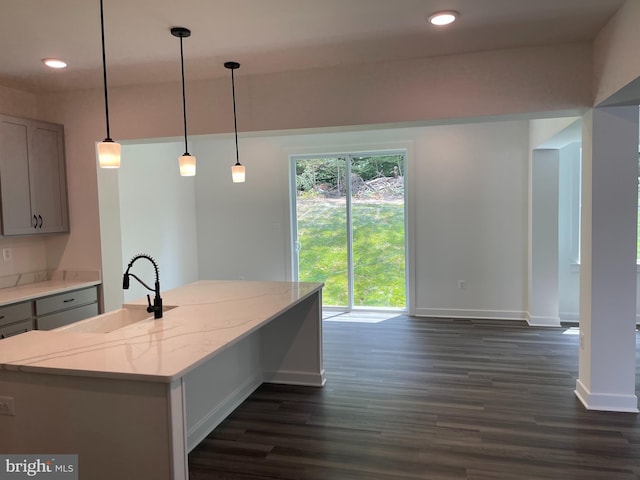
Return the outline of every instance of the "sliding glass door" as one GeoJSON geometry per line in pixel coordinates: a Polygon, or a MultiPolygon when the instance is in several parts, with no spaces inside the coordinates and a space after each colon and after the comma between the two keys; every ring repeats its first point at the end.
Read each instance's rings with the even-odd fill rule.
{"type": "Polygon", "coordinates": [[[406,232],[404,179],[405,165],[405,153],[400,151],[389,152],[348,154],[325,156],[296,156],[292,158],[292,191],[296,195],[292,200],[293,277],[299,281],[324,282],[323,300],[324,306],[347,310],[358,308],[371,308],[406,309],[406,232]]]}

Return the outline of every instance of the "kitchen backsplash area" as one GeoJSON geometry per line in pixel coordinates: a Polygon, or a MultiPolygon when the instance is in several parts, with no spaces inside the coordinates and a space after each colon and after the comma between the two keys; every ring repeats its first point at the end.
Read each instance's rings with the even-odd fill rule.
{"type": "Polygon", "coordinates": [[[0,288],[7,288],[50,280],[83,281],[99,281],[101,277],[99,271],[85,271],[53,270],[47,269],[46,246],[45,240],[41,238],[18,237],[14,238],[0,237],[0,288]]]}
{"type": "Polygon", "coordinates": [[[0,288],[4,288],[47,280],[46,244],[44,239],[40,238],[12,238],[2,237],[0,241],[0,288]]]}

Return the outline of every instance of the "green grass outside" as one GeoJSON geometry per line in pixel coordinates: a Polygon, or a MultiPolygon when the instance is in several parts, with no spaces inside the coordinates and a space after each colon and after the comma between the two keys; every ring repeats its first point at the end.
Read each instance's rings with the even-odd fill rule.
{"type": "MultiPolygon", "coordinates": [[[[404,209],[403,204],[381,201],[376,203],[354,202],[352,207],[354,265],[354,306],[367,307],[391,307],[404,308],[406,304],[405,288],[404,209]]],[[[328,201],[298,198],[298,234],[301,247],[299,254],[299,281],[324,282],[323,303],[328,306],[344,306],[348,305],[347,239],[344,201],[328,201]]]]}

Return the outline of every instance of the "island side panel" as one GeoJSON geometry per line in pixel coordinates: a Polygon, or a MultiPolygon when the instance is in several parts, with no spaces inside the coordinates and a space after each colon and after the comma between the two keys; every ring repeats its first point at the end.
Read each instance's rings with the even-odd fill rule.
{"type": "Polygon", "coordinates": [[[167,384],[16,371],[0,371],[0,396],[10,396],[15,402],[15,416],[0,416],[0,452],[8,454],[79,454],[79,477],[95,480],[112,480],[116,478],[134,478],[138,480],[186,480],[185,452],[173,452],[172,431],[172,413],[169,399],[170,391],[167,384]],[[181,469],[184,474],[174,474],[181,469]]]}
{"type": "Polygon", "coordinates": [[[306,299],[286,311],[261,329],[262,341],[262,362],[264,383],[273,383],[318,386],[323,386],[325,382],[325,374],[323,364],[322,339],[322,291],[318,290],[306,299]]]}
{"type": "Polygon", "coordinates": [[[237,342],[188,373],[183,378],[185,401],[187,438],[187,451],[191,451],[196,446],[258,387],[262,382],[262,376],[260,351],[261,345],[259,332],[255,332],[237,342]]]}

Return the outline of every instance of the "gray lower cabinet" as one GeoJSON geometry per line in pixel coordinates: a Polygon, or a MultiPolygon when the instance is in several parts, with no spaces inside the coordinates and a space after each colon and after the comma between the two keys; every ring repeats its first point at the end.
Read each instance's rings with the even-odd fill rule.
{"type": "Polygon", "coordinates": [[[34,301],[36,320],[36,325],[38,330],[50,330],[94,316],[98,315],[97,290],[96,286],[87,288],[63,293],[40,298],[34,301]]]}
{"type": "Polygon", "coordinates": [[[0,339],[5,338],[32,330],[34,327],[33,312],[32,302],[29,301],[19,303],[0,307],[0,339]]]}

